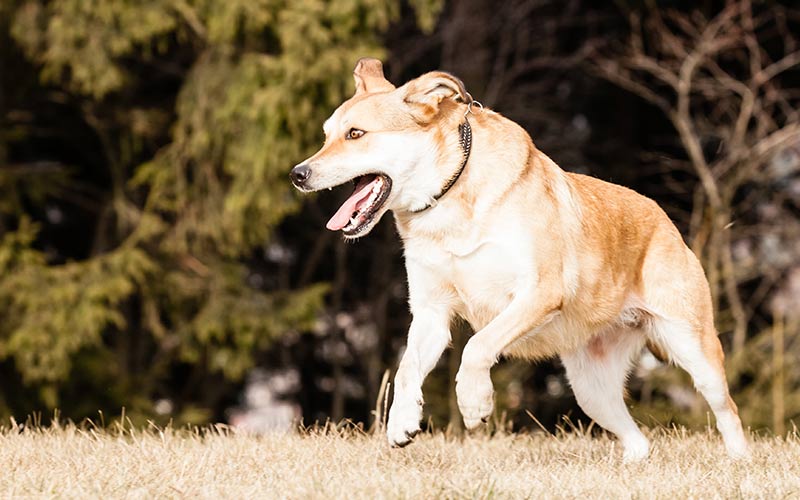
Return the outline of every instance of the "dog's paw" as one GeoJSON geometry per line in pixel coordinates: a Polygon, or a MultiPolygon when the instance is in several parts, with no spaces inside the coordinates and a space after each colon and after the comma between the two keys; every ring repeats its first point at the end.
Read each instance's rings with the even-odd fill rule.
{"type": "Polygon", "coordinates": [[[752,456],[750,449],[748,445],[743,436],[741,439],[730,443],[726,443],[726,448],[728,455],[731,459],[744,461],[749,460],[752,456]]]}
{"type": "Polygon", "coordinates": [[[459,409],[462,415],[465,427],[469,430],[475,429],[482,423],[487,422],[493,411],[493,399],[494,393],[491,379],[487,373],[482,376],[469,376],[460,372],[457,378],[456,391],[459,409]]]}
{"type": "Polygon", "coordinates": [[[635,435],[628,438],[622,438],[623,448],[623,462],[628,463],[634,463],[642,461],[648,457],[650,449],[648,440],[643,435],[635,435]]]}
{"type": "Polygon", "coordinates": [[[403,447],[409,444],[420,430],[420,422],[422,414],[422,404],[414,402],[403,404],[398,402],[393,404],[390,410],[387,426],[387,437],[389,444],[393,447],[403,447]]]}

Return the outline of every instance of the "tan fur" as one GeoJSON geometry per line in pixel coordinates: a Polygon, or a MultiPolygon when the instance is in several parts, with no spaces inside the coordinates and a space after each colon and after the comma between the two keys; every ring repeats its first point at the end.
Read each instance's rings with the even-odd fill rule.
{"type": "Polygon", "coordinates": [[[359,63],[356,73],[357,94],[337,109],[325,125],[326,143],[307,163],[313,171],[305,190],[317,190],[337,185],[361,174],[380,171],[394,179],[391,195],[377,218],[392,209],[403,244],[409,278],[410,305],[414,318],[409,336],[409,346],[398,371],[389,431],[392,444],[404,445],[416,431],[421,409],[421,382],[447,344],[449,319],[456,314],[466,319],[477,332],[465,348],[457,381],[459,404],[468,428],[477,425],[491,410],[490,368],[501,354],[533,359],[562,355],[582,406],[593,407],[598,422],[621,436],[631,459],[646,455],[647,445],[624,408],[621,389],[632,356],[646,343],[664,351],[690,372],[721,420],[720,427],[732,453],[744,449],[736,408],[725,387],[722,352],[714,326],[709,290],[703,269],[665,213],[651,200],[626,188],[583,175],[566,173],[536,147],[522,127],[489,109],[467,113],[470,97],[459,80],[441,71],[424,75],[399,88],[379,80],[374,63],[359,63]],[[433,198],[458,167],[462,153],[456,130],[466,115],[472,127],[473,145],[469,161],[460,178],[437,203],[433,198]],[[617,372],[599,387],[620,400],[609,407],[591,399],[592,371],[617,372]],[[358,141],[342,139],[351,126],[367,131],[358,141]],[[433,207],[415,212],[429,203],[433,207]]]}

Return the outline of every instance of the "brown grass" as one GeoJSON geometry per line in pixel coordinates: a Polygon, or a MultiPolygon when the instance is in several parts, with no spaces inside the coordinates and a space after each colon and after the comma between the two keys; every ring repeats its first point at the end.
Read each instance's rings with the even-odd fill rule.
{"type": "Polygon", "coordinates": [[[382,436],[368,436],[355,431],[313,430],[308,433],[254,437],[219,428],[191,431],[166,429],[106,431],[71,426],[21,431],[15,427],[0,430],[0,497],[111,498],[482,498],[800,498],[800,436],[795,432],[786,439],[753,437],[754,458],[748,462],[733,462],[725,456],[719,437],[714,432],[693,434],[678,430],[654,432],[653,456],[643,464],[622,465],[618,443],[608,438],[592,438],[575,433],[554,437],[543,433],[482,435],[456,439],[438,433],[419,436],[411,446],[399,450],[389,448],[382,436]]]}

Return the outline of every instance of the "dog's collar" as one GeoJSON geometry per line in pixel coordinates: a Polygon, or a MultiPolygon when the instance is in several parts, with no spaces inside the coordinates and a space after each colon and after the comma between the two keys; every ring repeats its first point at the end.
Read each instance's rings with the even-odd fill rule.
{"type": "MultiPolygon", "coordinates": [[[[467,116],[471,111],[473,103],[479,106],[483,109],[482,105],[476,101],[471,101],[468,106],[467,110],[464,115],[464,121],[458,126],[459,134],[459,141],[462,151],[462,160],[458,169],[444,185],[440,192],[432,198],[434,201],[438,200],[448,192],[458,179],[464,170],[468,161],[471,152],[472,142],[472,130],[469,122],[467,116]]],[[[432,207],[433,203],[416,210],[411,210],[412,213],[420,213],[432,207]]]]}

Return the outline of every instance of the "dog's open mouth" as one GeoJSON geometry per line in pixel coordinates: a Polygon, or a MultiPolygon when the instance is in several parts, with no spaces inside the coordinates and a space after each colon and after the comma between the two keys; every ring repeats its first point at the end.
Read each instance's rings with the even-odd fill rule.
{"type": "Polygon", "coordinates": [[[383,174],[369,174],[354,178],[355,188],[352,194],[342,205],[327,223],[326,227],[332,231],[341,230],[347,235],[356,235],[369,225],[377,213],[386,201],[391,190],[391,179],[383,174]]]}

